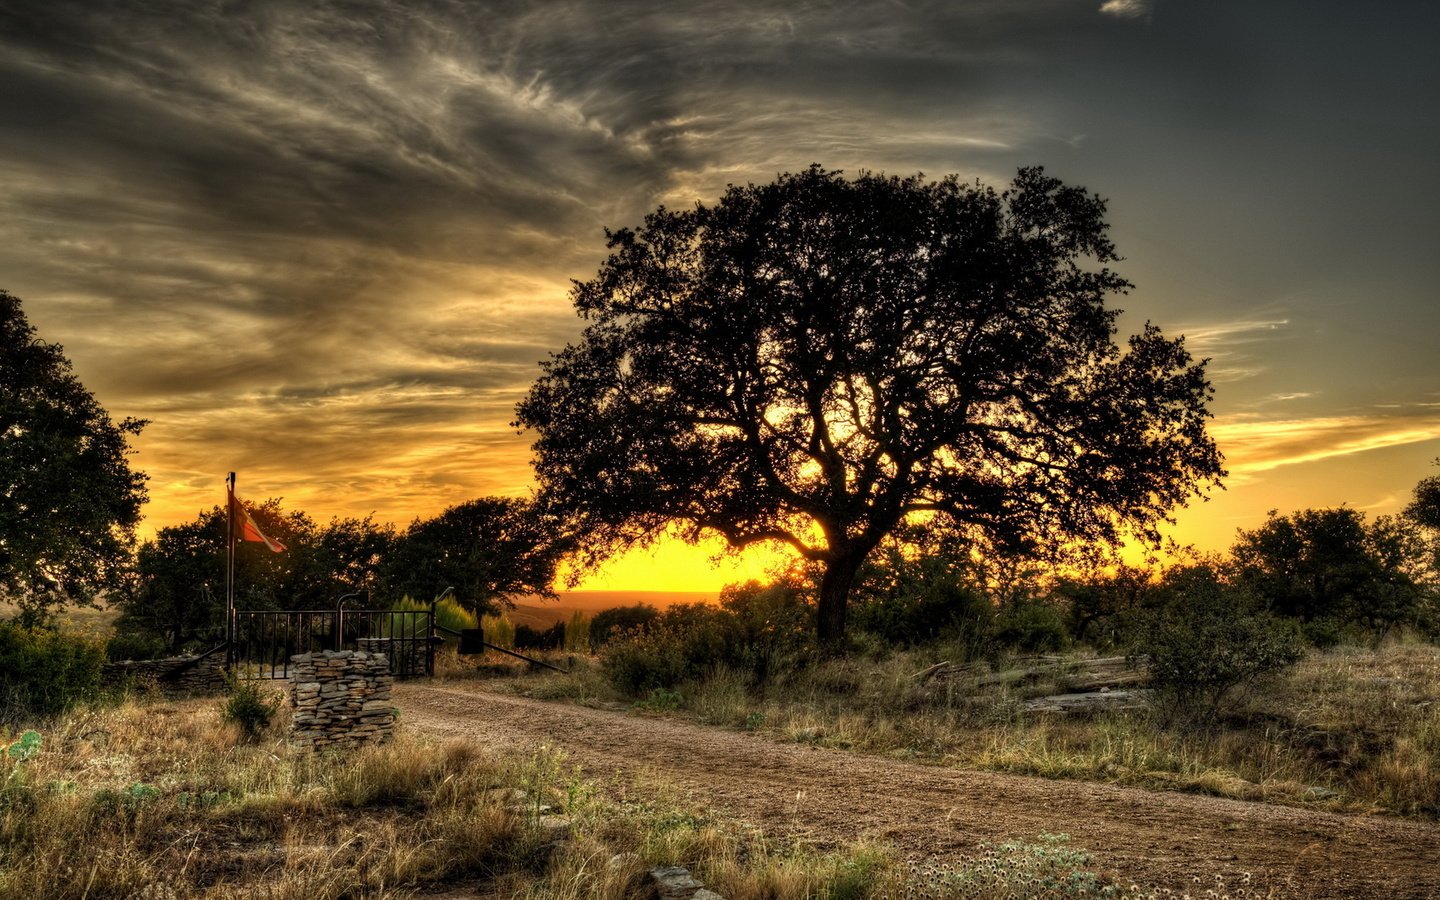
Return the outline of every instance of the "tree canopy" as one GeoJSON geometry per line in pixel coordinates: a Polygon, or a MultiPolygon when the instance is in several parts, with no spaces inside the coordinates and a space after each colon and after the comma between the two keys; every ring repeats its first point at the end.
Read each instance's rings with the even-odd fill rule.
{"type": "Polygon", "coordinates": [[[1358,509],[1340,508],[1302,510],[1283,516],[1272,513],[1262,526],[1240,533],[1231,551],[1238,582],[1262,598],[1270,611],[1305,621],[1362,622],[1381,636],[1396,624],[1416,621],[1426,606],[1427,563],[1423,538],[1401,518],[1383,515],[1370,522],[1358,509]]]}
{"type": "MultiPolygon", "coordinates": [[[[342,595],[359,594],[349,605],[374,608],[397,605],[405,595],[426,603],[449,586],[465,606],[484,612],[519,595],[549,593],[561,552],[526,501],[484,496],[450,508],[430,519],[416,520],[403,533],[368,517],[335,519],[321,526],[301,510],[287,510],[276,498],[246,507],[266,534],[281,541],[288,549],[275,554],[257,542],[241,542],[236,545],[235,600],[241,610],[331,609],[342,595]]],[[[184,524],[164,528],[139,548],[134,581],[122,601],[122,631],[158,635],[171,652],[216,640],[223,634],[226,512],[217,505],[184,524]]]]}
{"type": "Polygon", "coordinates": [[[730,187],[716,205],[653,212],[639,228],[607,232],[610,255],[594,278],[574,285],[572,300],[589,323],[580,341],[554,356],[517,410],[517,425],[537,431],[534,449],[541,504],[567,521],[587,560],[654,539],[677,524],[688,539],[719,533],[734,547],[778,540],[822,567],[817,624],[822,642],[842,639],[849,588],[866,555],[906,518],[925,514],[1003,550],[1033,550],[1076,541],[1114,541],[1128,528],[1153,539],[1156,525],[1202,483],[1223,476],[1219,454],[1205,429],[1211,386],[1182,344],[1148,325],[1122,348],[1114,341],[1116,315],[1105,301],[1130,285],[1105,265],[1115,259],[1101,199],[1028,168],[1003,192],[950,177],[935,181],[864,174],[852,179],[816,166],[760,186],[730,187]]]}
{"type": "Polygon", "coordinates": [[[145,422],[130,417],[117,424],[74,375],[61,347],[41,340],[23,313],[19,298],[0,290],[0,597],[13,601],[32,619],[59,604],[91,604],[99,592],[115,586],[128,561],[141,508],[146,498],[145,475],[129,467],[129,439],[139,434],[145,422]]]}
{"type": "Polygon", "coordinates": [[[499,605],[512,605],[516,596],[552,594],[552,586],[563,549],[528,501],[484,496],[449,508],[431,519],[417,520],[402,534],[386,567],[391,591],[426,600],[451,587],[462,604],[480,613],[492,611],[499,605]]]}
{"type": "MultiPolygon", "coordinates": [[[[370,519],[337,519],[320,526],[302,511],[285,509],[278,498],[247,506],[266,534],[281,541],[288,549],[276,554],[257,542],[240,542],[236,544],[235,603],[238,609],[328,609],[344,594],[367,594],[384,583],[383,567],[397,538],[393,529],[370,519]]],[[[216,505],[190,522],[162,528],[139,548],[133,582],[121,600],[121,630],[159,635],[172,652],[197,643],[208,644],[223,636],[225,605],[225,561],[226,509],[216,505]]]]}

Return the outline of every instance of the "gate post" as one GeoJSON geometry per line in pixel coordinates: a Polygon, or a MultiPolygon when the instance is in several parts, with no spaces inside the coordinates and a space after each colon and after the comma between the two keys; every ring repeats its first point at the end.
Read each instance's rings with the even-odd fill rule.
{"type": "Polygon", "coordinates": [[[337,601],[335,620],[334,643],[333,650],[337,652],[343,649],[344,609],[345,596],[341,596],[337,601]]]}
{"type": "Polygon", "coordinates": [[[436,647],[436,617],[437,599],[432,598],[429,614],[429,624],[427,629],[426,642],[427,657],[426,674],[429,678],[434,676],[435,651],[436,647]]]}

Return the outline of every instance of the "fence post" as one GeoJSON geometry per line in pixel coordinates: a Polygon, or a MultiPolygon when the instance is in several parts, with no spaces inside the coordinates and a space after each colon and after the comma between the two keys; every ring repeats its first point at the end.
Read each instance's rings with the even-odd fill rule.
{"type": "Polygon", "coordinates": [[[436,643],[436,610],[438,602],[436,598],[432,598],[429,614],[429,620],[426,637],[427,660],[426,671],[426,676],[433,676],[434,670],[436,643]]]}
{"type": "Polygon", "coordinates": [[[337,600],[337,604],[335,622],[334,645],[333,649],[337,652],[343,649],[344,613],[344,603],[345,597],[343,596],[337,600]]]}

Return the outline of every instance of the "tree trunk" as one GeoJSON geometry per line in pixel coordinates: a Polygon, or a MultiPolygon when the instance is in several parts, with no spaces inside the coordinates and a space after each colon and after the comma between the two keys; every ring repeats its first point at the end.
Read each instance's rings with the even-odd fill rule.
{"type": "Polygon", "coordinates": [[[835,653],[843,650],[846,627],[846,617],[848,597],[866,553],[860,552],[840,557],[829,562],[821,579],[817,611],[817,636],[819,644],[826,652],[835,653]]]}

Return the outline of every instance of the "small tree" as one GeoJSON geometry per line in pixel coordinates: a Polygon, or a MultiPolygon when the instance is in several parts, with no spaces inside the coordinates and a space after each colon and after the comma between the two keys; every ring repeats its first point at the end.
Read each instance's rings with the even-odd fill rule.
{"type": "Polygon", "coordinates": [[[688,540],[717,533],[737,549],[761,542],[781,542],[822,568],[816,621],[819,639],[834,648],[844,636],[849,592],[864,560],[886,535],[913,515],[931,515],[1005,551],[1116,539],[1128,527],[1154,539],[1156,525],[1200,483],[1221,477],[1220,456],[1205,430],[1210,384],[1182,346],[1148,325],[1121,350],[1106,299],[1130,286],[1104,265],[1118,258],[1106,234],[1103,200],[1027,168],[1003,194],[950,177],[936,182],[865,174],[851,180],[816,166],[765,185],[729,188],[716,206],[651,213],[640,228],[607,232],[611,255],[594,278],[574,286],[573,303],[590,322],[581,341],[553,357],[517,412],[517,425],[536,430],[535,461],[542,505],[567,520],[584,559],[592,561],[679,528],[688,540]]]}
{"type": "Polygon", "coordinates": [[[117,586],[128,564],[141,507],[146,498],[145,475],[129,468],[129,439],[139,434],[145,422],[128,417],[116,425],[88,390],[75,377],[61,347],[39,339],[23,313],[18,298],[0,290],[0,596],[19,605],[25,619],[36,623],[58,604],[93,604],[98,593],[117,586]]]}

